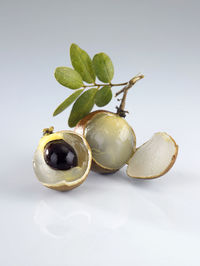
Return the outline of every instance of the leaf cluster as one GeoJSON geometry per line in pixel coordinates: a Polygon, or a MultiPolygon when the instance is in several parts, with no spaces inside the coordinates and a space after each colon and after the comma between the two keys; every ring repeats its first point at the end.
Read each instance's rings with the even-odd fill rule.
{"type": "Polygon", "coordinates": [[[73,103],[70,115],[68,121],[68,125],[73,128],[79,121],[91,111],[95,104],[99,107],[105,106],[111,101],[112,97],[111,82],[113,78],[114,74],[114,68],[112,62],[110,58],[107,54],[103,53],[98,53],[91,59],[87,52],[82,49],[76,44],[72,44],[70,48],[70,57],[73,68],[62,66],[64,67],[57,67],[55,71],[55,77],[58,82],[62,85],[70,89],[75,91],[57,107],[53,114],[54,117],[63,111],[73,103]],[[96,81],[97,77],[99,81],[105,84],[97,84],[96,81]]]}

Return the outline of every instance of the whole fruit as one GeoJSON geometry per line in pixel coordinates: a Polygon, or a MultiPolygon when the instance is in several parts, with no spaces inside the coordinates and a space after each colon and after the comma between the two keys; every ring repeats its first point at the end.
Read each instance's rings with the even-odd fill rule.
{"type": "Polygon", "coordinates": [[[135,134],[133,130],[129,125],[125,119],[116,114],[103,110],[99,110],[91,113],[78,122],[75,128],[75,131],[81,134],[85,137],[91,148],[93,161],[92,164],[92,170],[102,173],[110,173],[114,172],[118,170],[125,165],[132,156],[136,150],[136,139],[135,134]]]}

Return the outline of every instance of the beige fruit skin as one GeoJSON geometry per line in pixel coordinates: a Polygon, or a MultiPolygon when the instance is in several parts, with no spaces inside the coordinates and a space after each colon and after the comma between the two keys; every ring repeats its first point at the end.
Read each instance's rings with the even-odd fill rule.
{"type": "Polygon", "coordinates": [[[88,170],[88,172],[81,181],[77,182],[77,183],[72,185],[64,184],[59,184],[58,186],[54,185],[51,185],[43,183],[42,184],[47,187],[54,190],[61,191],[68,191],[73,189],[77,187],[83,183],[87,177],[89,172],[88,170]]]}
{"type": "MultiPolygon", "coordinates": [[[[74,130],[76,132],[84,136],[85,136],[85,130],[88,122],[97,114],[101,113],[105,113],[116,114],[112,112],[104,110],[98,110],[90,113],[78,122],[74,130]]],[[[117,171],[121,169],[111,169],[107,168],[102,165],[98,164],[93,158],[92,160],[91,169],[92,171],[97,172],[103,174],[109,174],[117,172],[117,171]]],[[[132,128],[131,127],[134,136],[136,142],[136,137],[134,132],[132,128]]]]}
{"type": "Polygon", "coordinates": [[[105,167],[99,165],[93,160],[92,159],[91,169],[92,171],[102,174],[111,174],[116,172],[120,170],[119,169],[115,169],[114,171],[114,169],[110,169],[104,168],[105,167]]]}
{"type": "MultiPolygon", "coordinates": [[[[54,190],[61,191],[67,191],[72,190],[72,189],[77,187],[83,183],[87,177],[90,171],[91,166],[92,162],[92,153],[89,145],[86,140],[87,139],[84,139],[82,135],[77,133],[76,133],[83,141],[87,148],[88,152],[88,165],[87,170],[83,176],[79,179],[70,183],[65,181],[61,181],[61,182],[55,184],[51,184],[45,183],[40,181],[40,183],[49,188],[54,190]]],[[[70,134],[70,132],[73,133],[73,131],[68,131],[70,134]]],[[[60,131],[61,133],[63,132],[61,131],[60,131]]]]}
{"type": "MultiPolygon", "coordinates": [[[[149,179],[149,180],[157,178],[162,176],[168,172],[172,167],[174,164],[176,160],[178,153],[179,146],[177,145],[175,141],[172,137],[168,135],[172,141],[173,141],[176,148],[176,151],[172,158],[172,159],[169,165],[163,172],[158,175],[153,176],[149,177],[140,177],[132,176],[128,175],[127,170],[126,171],[127,175],[132,178],[139,179],[147,179],[145,180],[149,179]]],[[[143,146],[146,142],[143,144],[142,144],[143,146]]]]}
{"type": "Polygon", "coordinates": [[[98,110],[90,113],[78,122],[74,130],[76,132],[82,135],[84,135],[85,129],[88,122],[90,120],[97,114],[100,113],[109,113],[113,114],[114,113],[104,110],[98,110]]]}

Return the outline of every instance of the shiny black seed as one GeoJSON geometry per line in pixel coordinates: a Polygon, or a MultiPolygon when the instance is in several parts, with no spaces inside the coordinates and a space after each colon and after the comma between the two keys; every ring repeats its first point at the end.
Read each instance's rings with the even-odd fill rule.
{"type": "Polygon", "coordinates": [[[68,170],[78,165],[78,161],[76,153],[74,149],[67,143],[63,140],[55,140],[50,142],[45,146],[44,151],[44,157],[45,161],[48,165],[54,169],[59,170],[68,170]]]}

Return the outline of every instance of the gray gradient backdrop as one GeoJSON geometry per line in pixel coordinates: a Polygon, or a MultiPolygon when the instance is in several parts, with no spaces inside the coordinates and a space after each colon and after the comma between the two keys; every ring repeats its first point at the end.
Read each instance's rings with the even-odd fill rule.
{"type": "MultiPolygon", "coordinates": [[[[133,1],[129,0],[73,1],[20,1],[0,1],[0,26],[1,30],[0,53],[1,76],[0,81],[1,150],[0,155],[1,166],[0,173],[1,180],[0,193],[1,214],[0,229],[1,234],[0,247],[5,250],[0,256],[0,265],[56,265],[78,265],[82,261],[84,265],[113,265],[155,265],[199,265],[200,261],[196,251],[200,233],[199,196],[200,176],[199,155],[200,141],[199,108],[200,94],[199,82],[200,38],[199,34],[200,20],[199,12],[200,8],[199,1],[192,0],[188,1],[178,0],[159,1],[147,0],[133,1]],[[165,131],[172,135],[180,146],[179,157],[173,169],[165,178],[149,182],[145,186],[143,182],[127,181],[123,170],[110,181],[95,174],[90,174],[85,184],[74,192],[60,194],[42,187],[35,178],[32,169],[32,155],[38,143],[43,128],[54,125],[56,130],[66,129],[69,110],[55,118],[51,115],[56,106],[68,96],[70,92],[55,81],[53,73],[55,68],[62,65],[70,66],[69,47],[72,42],[77,43],[91,55],[101,51],[108,53],[112,59],[115,67],[114,83],[127,81],[140,71],[145,77],[128,94],[127,108],[130,112],[127,119],[136,132],[138,145],[143,144],[155,131],[165,131]],[[163,240],[165,247],[159,247],[154,243],[152,249],[146,249],[139,241],[141,235],[134,232],[135,241],[128,239],[132,232],[130,228],[134,223],[130,215],[127,223],[112,234],[96,217],[96,204],[88,211],[87,204],[97,198],[105,198],[97,191],[100,185],[106,199],[112,203],[108,212],[114,209],[120,211],[115,204],[116,194],[109,193],[109,187],[115,186],[120,198],[129,197],[126,203],[133,200],[128,194],[134,193],[160,203],[160,208],[167,212],[173,225],[173,233],[164,220],[160,222],[167,233],[159,238],[160,232],[153,221],[151,225],[153,238],[157,241],[163,240]],[[78,204],[85,200],[85,208],[92,218],[94,231],[82,229],[80,234],[69,232],[70,237],[60,241],[44,234],[37,225],[41,223],[33,219],[43,203],[53,198],[49,205],[55,205],[65,200],[71,201],[75,196],[77,201],[64,209],[68,214],[75,204],[81,209],[85,209],[78,204]],[[180,236],[185,235],[183,240],[177,235],[173,237],[182,225],[180,236]],[[103,247],[100,260],[98,251],[102,248],[100,242],[103,247]],[[65,254],[65,246],[70,250],[70,254],[65,254]],[[118,187],[128,186],[123,192],[118,187]],[[135,255],[131,255],[132,247],[136,250],[135,255]],[[38,256],[33,256],[32,250],[37,252],[38,256]],[[123,243],[123,247],[118,246],[116,242],[123,243]],[[103,187],[101,180],[108,183],[103,187]],[[160,256],[155,254],[158,247],[160,256]],[[80,256],[75,257],[77,249],[80,256]],[[120,251],[123,257],[118,257],[120,251]],[[102,234],[97,235],[98,229],[102,234]],[[20,254],[24,249],[25,255],[20,254]],[[12,250],[12,257],[8,256],[12,250]],[[100,223],[97,227],[95,221],[100,223]],[[192,241],[194,246],[189,246],[192,241]]],[[[143,234],[141,239],[151,247],[152,236],[143,234]]],[[[108,110],[115,110],[116,99],[108,106],[108,110]]],[[[106,208],[106,203],[98,201],[98,208],[106,208]]],[[[136,196],[135,200],[140,208],[140,202],[136,196]]],[[[80,227],[75,225],[72,230],[76,231],[80,227]]],[[[143,228],[136,232],[147,232],[143,228]]],[[[139,210],[135,207],[137,218],[139,210]]],[[[144,204],[145,211],[148,206],[144,204]]],[[[149,219],[148,214],[145,219],[149,219]]]]}

